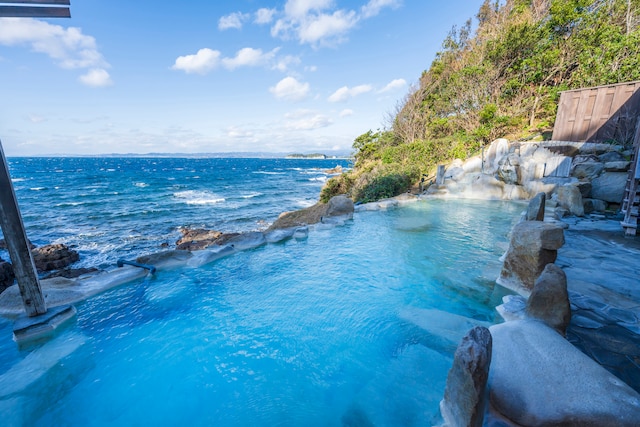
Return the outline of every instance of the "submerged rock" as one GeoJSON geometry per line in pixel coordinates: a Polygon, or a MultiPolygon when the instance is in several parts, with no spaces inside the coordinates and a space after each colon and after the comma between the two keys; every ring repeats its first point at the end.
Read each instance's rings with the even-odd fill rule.
{"type": "Polygon", "coordinates": [[[492,356],[492,338],[488,328],[478,326],[472,329],[465,335],[456,350],[453,363],[448,375],[443,399],[440,404],[440,409],[446,424],[450,426],[471,427],[479,427],[483,425],[483,419],[486,401],[486,388],[492,356]]]}
{"type": "Polygon", "coordinates": [[[79,255],[77,251],[70,249],[65,244],[50,244],[32,250],[32,254],[35,265],[38,271],[48,271],[60,269],[66,267],[79,260],[79,255]]]}

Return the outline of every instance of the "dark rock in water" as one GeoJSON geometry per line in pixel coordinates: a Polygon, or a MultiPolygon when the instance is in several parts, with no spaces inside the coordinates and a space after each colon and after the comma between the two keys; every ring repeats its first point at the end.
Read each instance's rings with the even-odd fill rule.
{"type": "MultiPolygon", "coordinates": [[[[0,249],[6,250],[7,248],[6,242],[4,239],[0,239],[0,249]]],[[[29,249],[32,250],[36,248],[36,244],[35,246],[31,241],[27,239],[28,245],[29,245],[29,249]]]]}
{"type": "Polygon", "coordinates": [[[470,330],[460,343],[455,353],[453,364],[448,374],[445,390],[444,397],[440,404],[440,409],[446,424],[453,426],[482,427],[486,401],[486,387],[492,356],[492,338],[488,329],[479,325],[470,330]]]}
{"type": "Polygon", "coordinates": [[[96,273],[100,271],[99,269],[91,267],[91,268],[67,269],[63,269],[49,274],[43,278],[47,279],[57,277],[72,278],[76,278],[87,274],[96,273]]]}
{"type": "Polygon", "coordinates": [[[531,199],[528,205],[526,213],[526,221],[543,221],[544,217],[546,198],[546,194],[543,192],[539,192],[535,197],[531,199]]]}
{"type": "Polygon", "coordinates": [[[50,244],[32,250],[33,260],[38,271],[48,271],[61,269],[66,267],[79,260],[79,255],[77,251],[70,249],[65,244],[50,244]]]}
{"type": "Polygon", "coordinates": [[[224,234],[220,231],[203,229],[195,229],[181,228],[180,230],[182,237],[176,241],[177,249],[184,250],[200,250],[212,245],[216,243],[214,242],[224,234]]]}
{"type": "Polygon", "coordinates": [[[267,233],[275,230],[296,227],[305,226],[318,223],[322,221],[323,217],[352,216],[354,211],[354,204],[347,196],[339,195],[331,198],[329,202],[325,204],[320,202],[310,207],[296,211],[282,213],[278,219],[268,228],[267,233]]]}
{"type": "Polygon", "coordinates": [[[0,293],[2,293],[5,289],[9,287],[13,284],[15,277],[13,269],[10,263],[5,261],[0,258],[0,293]]]}
{"type": "Polygon", "coordinates": [[[557,251],[564,243],[564,236],[562,226],[538,221],[524,221],[515,225],[512,231],[510,244],[505,257],[503,267],[497,283],[515,290],[528,292],[533,288],[535,281],[543,271],[546,265],[555,261],[557,256],[557,251]]]}
{"type": "Polygon", "coordinates": [[[526,311],[528,315],[543,321],[549,326],[555,329],[564,336],[568,325],[571,319],[571,310],[568,296],[566,275],[562,269],[554,264],[547,264],[540,276],[536,281],[527,303],[526,311]]]}

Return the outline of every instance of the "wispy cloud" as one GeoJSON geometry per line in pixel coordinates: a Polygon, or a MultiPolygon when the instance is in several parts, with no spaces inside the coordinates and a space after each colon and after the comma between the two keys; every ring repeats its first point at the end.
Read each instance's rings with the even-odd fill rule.
{"type": "Polygon", "coordinates": [[[290,113],[285,114],[285,128],[288,130],[312,130],[326,127],[332,124],[333,122],[330,117],[312,110],[301,109],[290,113]]]}
{"type": "Polygon", "coordinates": [[[362,6],[361,11],[361,16],[365,19],[378,15],[383,8],[388,7],[395,8],[399,7],[401,2],[398,0],[370,0],[366,5],[362,6]]]}
{"type": "Polygon", "coordinates": [[[407,86],[407,82],[403,79],[399,78],[401,79],[395,79],[390,82],[383,88],[378,91],[378,93],[383,93],[401,89],[407,86]]]}
{"type": "Polygon", "coordinates": [[[110,66],[99,51],[94,37],[83,34],[82,29],[77,27],[64,28],[58,25],[53,25],[43,21],[27,18],[0,18],[0,45],[11,46],[29,46],[34,52],[43,53],[53,59],[58,66],[65,69],[89,69],[88,73],[78,79],[83,83],[92,86],[100,86],[105,84],[93,84],[99,81],[103,83],[111,81],[106,69],[110,66]],[[98,80],[97,75],[103,77],[98,80]]]}
{"type": "Polygon", "coordinates": [[[335,91],[335,92],[327,98],[329,102],[342,102],[346,101],[351,98],[355,97],[361,94],[369,92],[373,89],[371,85],[359,85],[352,88],[347,87],[349,86],[344,86],[335,91]]]}
{"type": "Polygon", "coordinates": [[[279,63],[275,58],[280,48],[275,48],[268,52],[264,52],[260,49],[247,47],[238,50],[233,57],[223,57],[220,51],[207,48],[201,49],[195,54],[181,56],[176,59],[174,64],[171,68],[175,70],[180,70],[189,73],[205,74],[221,66],[229,70],[234,70],[240,67],[251,67],[262,66],[280,69],[275,66],[279,63]]]}
{"type": "Polygon", "coordinates": [[[286,77],[281,80],[274,86],[268,90],[278,99],[296,102],[305,99],[308,95],[310,88],[309,84],[301,82],[293,77],[286,77]]]}
{"type": "Polygon", "coordinates": [[[345,117],[352,116],[354,113],[355,112],[351,109],[343,109],[339,114],[340,117],[345,117]]]}
{"type": "Polygon", "coordinates": [[[254,23],[261,25],[266,24],[270,24],[273,20],[275,13],[276,15],[277,9],[260,8],[255,12],[255,16],[254,23]]]}
{"type": "Polygon", "coordinates": [[[218,29],[222,31],[229,29],[242,29],[243,23],[251,18],[251,15],[249,14],[238,12],[237,12],[221,17],[218,22],[218,29]]]}

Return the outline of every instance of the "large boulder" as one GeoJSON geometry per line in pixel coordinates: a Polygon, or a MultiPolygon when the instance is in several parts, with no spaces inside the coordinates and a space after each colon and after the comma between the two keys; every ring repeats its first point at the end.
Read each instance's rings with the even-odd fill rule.
{"type": "Polygon", "coordinates": [[[601,200],[588,198],[583,199],[584,210],[586,214],[594,212],[603,212],[607,209],[607,203],[601,200]]]}
{"type": "Polygon", "coordinates": [[[572,345],[553,329],[539,321],[531,319],[512,321],[489,327],[493,340],[493,351],[488,384],[490,403],[493,410],[520,426],[613,426],[628,427],[640,425],[640,395],[572,345]]]}
{"type": "Polygon", "coordinates": [[[557,200],[559,205],[563,208],[567,210],[572,214],[576,216],[583,216],[585,215],[582,197],[580,190],[577,186],[569,184],[570,185],[564,185],[557,188],[557,200]]]}
{"type": "Polygon", "coordinates": [[[604,164],[600,162],[587,161],[582,163],[574,164],[572,170],[571,175],[579,179],[587,179],[591,180],[597,177],[604,169],[604,164]]]}
{"type": "Polygon", "coordinates": [[[328,203],[325,216],[331,217],[338,216],[352,216],[354,212],[354,204],[351,199],[344,195],[339,195],[331,198],[328,203]]]}
{"type": "Polygon", "coordinates": [[[623,172],[605,172],[598,177],[592,180],[592,190],[591,192],[592,198],[603,200],[610,203],[621,203],[623,198],[626,181],[628,177],[628,174],[623,172]]]}
{"type": "Polygon", "coordinates": [[[13,269],[10,263],[5,261],[0,258],[0,294],[7,288],[13,284],[15,277],[13,269]]]}
{"type": "Polygon", "coordinates": [[[527,301],[526,308],[526,313],[530,316],[541,320],[548,325],[564,335],[571,319],[571,311],[567,287],[567,280],[564,271],[559,267],[554,264],[547,264],[540,276],[536,281],[533,289],[527,301]]]}
{"type": "Polygon", "coordinates": [[[79,260],[79,255],[77,251],[71,249],[67,246],[63,244],[50,244],[39,247],[32,250],[32,254],[35,265],[38,271],[48,271],[61,269],[66,267],[79,260]]]}
{"type": "Polygon", "coordinates": [[[564,243],[564,236],[562,227],[556,224],[537,221],[524,221],[515,225],[512,231],[509,247],[504,257],[503,267],[500,276],[496,282],[523,294],[528,295],[533,288],[536,279],[540,276],[546,265],[555,261],[557,256],[557,251],[564,243]]]}
{"type": "Polygon", "coordinates": [[[519,169],[520,161],[519,157],[515,154],[509,154],[501,159],[498,163],[498,168],[496,172],[496,176],[499,180],[508,184],[517,184],[519,181],[518,171],[519,169]]]}
{"type": "Polygon", "coordinates": [[[191,251],[204,249],[216,243],[216,242],[223,234],[222,232],[214,230],[200,229],[180,228],[180,230],[182,237],[176,241],[176,248],[180,250],[187,250],[191,251]]]}
{"type": "Polygon", "coordinates": [[[486,401],[486,388],[492,356],[492,338],[488,329],[480,325],[470,330],[463,338],[456,350],[453,363],[448,375],[443,399],[440,404],[441,413],[446,424],[451,426],[482,427],[486,401]]]}

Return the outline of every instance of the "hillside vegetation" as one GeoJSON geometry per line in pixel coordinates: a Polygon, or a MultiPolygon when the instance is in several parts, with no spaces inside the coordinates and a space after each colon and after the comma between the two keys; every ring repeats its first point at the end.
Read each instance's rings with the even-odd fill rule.
{"type": "Polygon", "coordinates": [[[550,132],[554,121],[560,92],[569,89],[640,80],[640,0],[516,0],[494,1],[486,0],[474,18],[451,30],[434,60],[391,115],[387,129],[366,132],[355,139],[353,146],[355,162],[353,171],[330,180],[322,191],[321,200],[325,201],[335,194],[348,193],[356,201],[366,202],[393,196],[405,191],[436,165],[457,158],[466,158],[497,137],[526,138],[550,132]]]}

